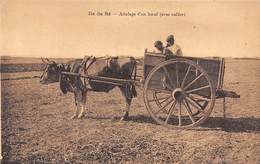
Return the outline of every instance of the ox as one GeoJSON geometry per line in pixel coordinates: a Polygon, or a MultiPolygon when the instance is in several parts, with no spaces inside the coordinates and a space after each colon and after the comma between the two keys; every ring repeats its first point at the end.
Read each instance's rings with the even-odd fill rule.
{"type": "Polygon", "coordinates": [[[114,88],[118,86],[124,97],[126,102],[126,107],[123,115],[120,120],[126,120],[128,117],[132,98],[137,96],[137,93],[133,84],[123,85],[107,84],[100,82],[92,81],[91,79],[81,78],[78,76],[73,76],[63,75],[62,72],[78,73],[82,73],[86,74],[91,75],[121,79],[131,79],[136,77],[136,60],[132,57],[103,57],[99,58],[91,57],[86,57],[83,59],[77,59],[69,62],[65,64],[58,64],[54,61],[50,61],[49,59],[42,59],[46,66],[43,73],[40,78],[40,83],[44,84],[48,84],[56,82],[59,82],[61,91],[65,94],[68,92],[73,92],[75,99],[76,110],[71,119],[77,118],[81,118],[85,115],[86,101],[87,91],[104,92],[108,92],[114,88]]]}

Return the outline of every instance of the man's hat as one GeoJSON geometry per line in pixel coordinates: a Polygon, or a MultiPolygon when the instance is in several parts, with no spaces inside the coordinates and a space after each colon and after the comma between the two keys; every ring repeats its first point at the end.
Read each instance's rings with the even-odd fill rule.
{"type": "Polygon", "coordinates": [[[162,45],[164,44],[160,41],[158,40],[154,42],[154,46],[157,47],[158,45],[162,45]]]}
{"type": "Polygon", "coordinates": [[[169,35],[166,39],[167,42],[171,41],[169,40],[174,40],[174,36],[173,35],[169,35]]]}

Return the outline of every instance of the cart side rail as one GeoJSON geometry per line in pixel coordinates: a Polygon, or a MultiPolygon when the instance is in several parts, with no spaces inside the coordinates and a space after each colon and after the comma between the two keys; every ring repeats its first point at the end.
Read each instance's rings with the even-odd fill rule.
{"type": "Polygon", "coordinates": [[[182,59],[187,59],[192,61],[202,67],[208,74],[213,82],[215,90],[216,89],[217,90],[222,89],[223,85],[225,68],[225,62],[224,58],[216,57],[209,57],[201,58],[186,56],[172,56],[169,58],[162,54],[145,51],[144,56],[144,69],[143,76],[145,80],[152,68],[164,61],[171,59],[181,58],[182,59]]]}

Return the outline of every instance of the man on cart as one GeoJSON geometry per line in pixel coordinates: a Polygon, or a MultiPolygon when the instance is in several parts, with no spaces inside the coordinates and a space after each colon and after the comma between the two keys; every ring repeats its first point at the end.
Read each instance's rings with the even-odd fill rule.
{"type": "Polygon", "coordinates": [[[170,35],[166,38],[167,44],[165,48],[169,50],[173,55],[179,56],[183,56],[182,50],[181,49],[179,45],[175,44],[175,40],[173,35],[170,35]]]}
{"type": "Polygon", "coordinates": [[[154,42],[154,46],[155,48],[153,52],[155,53],[159,53],[165,55],[173,55],[173,54],[170,50],[163,46],[163,43],[159,40],[158,40],[154,42]]]}
{"type": "Polygon", "coordinates": [[[158,40],[154,42],[154,46],[155,48],[153,52],[156,53],[163,53],[164,55],[164,51],[165,49],[162,42],[159,40],[158,40]]]}
{"type": "Polygon", "coordinates": [[[154,46],[156,49],[153,51],[156,53],[161,53],[167,56],[170,55],[183,56],[182,51],[179,45],[175,44],[174,36],[173,35],[169,35],[166,40],[167,41],[167,45],[164,47],[162,42],[159,40],[155,41],[154,46]]]}

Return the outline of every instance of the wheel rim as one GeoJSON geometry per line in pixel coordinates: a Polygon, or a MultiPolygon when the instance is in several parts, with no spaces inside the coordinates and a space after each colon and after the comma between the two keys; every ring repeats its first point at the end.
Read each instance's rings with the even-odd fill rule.
{"type": "Polygon", "coordinates": [[[205,70],[195,63],[189,60],[183,59],[175,59],[166,61],[158,65],[151,70],[145,81],[144,88],[144,99],[146,107],[153,119],[158,123],[165,126],[175,128],[187,128],[194,127],[204,122],[209,116],[214,106],[215,102],[215,90],[212,82],[205,70]]]}

